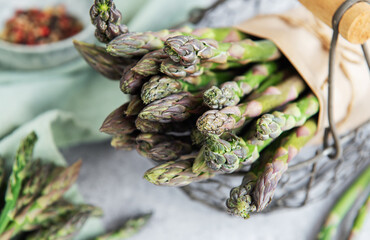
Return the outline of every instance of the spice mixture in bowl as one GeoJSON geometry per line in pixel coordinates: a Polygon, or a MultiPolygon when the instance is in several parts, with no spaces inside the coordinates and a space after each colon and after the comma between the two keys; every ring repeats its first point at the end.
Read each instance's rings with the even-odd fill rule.
{"type": "Polygon", "coordinates": [[[50,0],[42,1],[26,0],[12,1],[0,0],[0,4],[5,7],[0,10],[0,68],[26,70],[47,68],[57,66],[70,61],[78,57],[77,51],[73,48],[72,39],[83,40],[91,39],[93,35],[93,28],[91,27],[90,20],[86,15],[89,10],[89,5],[90,1],[84,0],[80,1],[66,0],[62,1],[58,0],[50,0]]]}

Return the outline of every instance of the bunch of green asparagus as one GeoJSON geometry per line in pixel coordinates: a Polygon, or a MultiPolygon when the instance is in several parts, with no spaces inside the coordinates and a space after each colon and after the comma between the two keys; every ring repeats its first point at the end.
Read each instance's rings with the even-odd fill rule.
{"type": "Polygon", "coordinates": [[[183,186],[194,182],[208,179],[218,174],[228,174],[252,166],[239,187],[232,189],[227,205],[231,213],[245,217],[251,212],[263,210],[270,202],[279,179],[286,170],[289,162],[316,132],[316,122],[314,118],[319,109],[318,99],[312,94],[304,82],[281,55],[276,45],[269,40],[252,38],[234,28],[207,28],[195,29],[184,27],[179,29],[150,32],[134,32],[124,33],[107,42],[105,47],[75,41],[75,46],[88,63],[98,72],[113,80],[120,80],[120,88],[122,92],[131,95],[130,100],[115,110],[105,119],[100,130],[113,136],[111,144],[118,149],[136,149],[140,154],[157,162],[159,165],[147,171],[144,177],[149,181],[157,185],[172,186],[183,186]]]}
{"type": "MultiPolygon", "coordinates": [[[[36,134],[32,131],[21,143],[18,149],[8,181],[4,182],[6,174],[4,158],[0,158],[0,183],[1,195],[4,196],[4,201],[1,201],[0,228],[0,239],[6,240],[15,237],[19,237],[19,239],[35,239],[40,240],[61,239],[72,239],[79,231],[89,217],[95,217],[103,215],[100,208],[87,204],[75,204],[64,199],[63,196],[68,189],[74,184],[77,179],[82,162],[81,159],[77,162],[69,167],[62,167],[44,163],[39,159],[33,159],[33,150],[37,140],[36,134]]],[[[99,239],[119,239],[115,236],[127,237],[130,236],[139,230],[145,223],[150,215],[148,215],[128,221],[124,227],[117,231],[103,235],[99,239]]]]}

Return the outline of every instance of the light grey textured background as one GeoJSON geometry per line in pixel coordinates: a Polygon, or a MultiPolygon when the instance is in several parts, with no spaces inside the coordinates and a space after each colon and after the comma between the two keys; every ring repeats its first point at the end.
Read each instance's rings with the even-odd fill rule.
{"type": "MultiPolygon", "coordinates": [[[[148,225],[137,235],[132,240],[145,239],[161,240],[174,239],[178,240],[217,239],[235,240],[239,239],[258,240],[289,240],[314,239],[330,208],[340,192],[336,192],[326,199],[299,209],[282,210],[267,214],[257,215],[247,220],[229,216],[225,213],[218,212],[197,202],[192,201],[177,188],[157,187],[142,179],[143,173],[153,165],[134,151],[129,152],[117,151],[110,147],[109,142],[99,143],[82,145],[72,148],[63,150],[64,155],[70,164],[80,158],[84,158],[84,162],[78,184],[84,198],[88,202],[102,207],[105,213],[104,222],[107,228],[113,228],[121,222],[131,216],[152,211],[154,215],[148,225]]],[[[258,13],[264,13],[281,12],[295,6],[299,5],[296,0],[230,0],[216,9],[198,24],[201,26],[225,26],[238,23],[258,13]]],[[[367,218],[360,240],[370,239],[370,218],[367,218]]],[[[345,239],[344,234],[340,239],[345,239]]]]}
{"type": "MultiPolygon", "coordinates": [[[[69,163],[76,161],[81,157],[84,161],[78,183],[81,192],[87,202],[102,207],[105,214],[104,223],[107,228],[113,228],[126,219],[131,216],[152,211],[154,214],[148,225],[137,235],[131,239],[135,240],[144,239],[161,240],[174,239],[178,240],[221,239],[236,240],[240,239],[257,240],[305,240],[314,239],[329,210],[339,193],[333,194],[326,199],[299,209],[288,209],[276,211],[269,214],[255,215],[249,219],[245,220],[219,212],[191,200],[178,189],[167,187],[159,187],[149,183],[142,178],[145,171],[153,166],[151,162],[134,152],[118,151],[110,147],[109,142],[101,142],[103,143],[87,144],[64,150],[63,153],[69,163]]],[[[367,240],[370,236],[370,218],[368,217],[360,239],[367,240]]]]}

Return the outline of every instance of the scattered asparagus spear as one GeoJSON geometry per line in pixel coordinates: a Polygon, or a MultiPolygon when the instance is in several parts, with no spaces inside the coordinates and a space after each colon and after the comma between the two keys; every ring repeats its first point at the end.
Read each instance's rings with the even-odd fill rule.
{"type": "Polygon", "coordinates": [[[119,240],[129,238],[140,231],[147,223],[149,219],[150,219],[152,214],[150,213],[151,214],[146,214],[142,216],[128,220],[121,228],[117,230],[103,235],[96,238],[95,240],[119,240]]]}
{"type": "MultiPolygon", "coordinates": [[[[210,88],[204,93],[203,98],[206,105],[213,109],[221,109],[228,106],[233,106],[239,103],[240,99],[241,99],[255,89],[268,77],[277,70],[277,64],[274,62],[265,62],[267,63],[256,64],[248,71],[243,75],[237,77],[232,81],[224,82],[220,87],[214,86],[210,88]]],[[[282,79],[283,75],[277,75],[280,79],[282,79]]]]}
{"type": "Polygon", "coordinates": [[[15,216],[13,222],[7,227],[8,231],[2,234],[4,236],[13,236],[17,234],[22,231],[24,226],[28,225],[33,223],[39,214],[41,214],[47,207],[51,205],[63,196],[64,194],[71,186],[77,179],[77,178],[82,161],[81,160],[60,172],[58,170],[55,175],[53,173],[48,183],[41,192],[39,197],[30,204],[24,208],[15,216]]]}
{"type": "Polygon", "coordinates": [[[241,185],[232,189],[230,193],[230,197],[227,201],[226,204],[229,210],[232,214],[240,216],[244,218],[248,218],[250,212],[259,212],[266,208],[271,201],[275,191],[278,182],[283,174],[288,168],[288,164],[292,158],[294,158],[301,148],[313,137],[317,127],[315,120],[310,119],[304,125],[290,132],[283,136],[266,149],[259,161],[254,164],[249,172],[244,177],[241,185]]]}
{"type": "Polygon", "coordinates": [[[193,95],[187,92],[181,92],[183,93],[173,94],[162,99],[155,101],[148,105],[140,112],[139,117],[147,120],[161,122],[161,123],[178,122],[183,121],[187,119],[192,115],[200,114],[204,111],[204,107],[202,105],[202,98],[199,94],[197,95],[193,95]]]}
{"type": "Polygon", "coordinates": [[[306,122],[306,120],[318,112],[319,108],[319,103],[317,98],[312,94],[311,94],[298,101],[287,105],[283,112],[275,111],[271,114],[265,114],[260,117],[257,121],[257,125],[256,136],[259,140],[266,140],[270,138],[277,138],[282,132],[287,131],[295,127],[300,126],[306,122]]]}
{"type": "Polygon", "coordinates": [[[299,94],[305,90],[306,86],[303,80],[297,77],[293,77],[288,79],[276,86],[267,88],[261,96],[253,100],[242,103],[236,106],[227,107],[219,111],[215,110],[211,110],[204,113],[197,121],[197,126],[200,131],[206,134],[215,134],[219,135],[226,131],[228,131],[243,126],[246,120],[260,115],[273,109],[297,98],[299,94]]]}
{"type": "Polygon", "coordinates": [[[317,238],[320,240],[326,240],[333,239],[341,222],[353,205],[359,196],[363,194],[369,186],[370,180],[370,166],[367,167],[356,180],[344,193],[333,207],[328,215],[326,220],[319,233],[317,238]]]}
{"type": "Polygon", "coordinates": [[[113,80],[119,80],[124,72],[128,70],[127,66],[133,63],[134,60],[117,57],[112,56],[106,52],[105,48],[96,45],[74,40],[73,42],[75,47],[88,64],[94,69],[101,74],[106,77],[113,80]]]}
{"type": "Polygon", "coordinates": [[[121,12],[117,9],[116,9],[115,5],[112,0],[95,0],[95,1],[90,10],[90,16],[92,24],[96,27],[95,36],[100,42],[107,43],[114,38],[120,35],[128,32],[128,29],[126,25],[120,24],[122,17],[121,12]]]}
{"type": "Polygon", "coordinates": [[[217,63],[237,62],[244,64],[251,62],[275,60],[281,56],[278,49],[273,42],[266,40],[253,41],[249,39],[238,41],[240,42],[222,43],[212,39],[203,39],[199,40],[191,36],[180,35],[174,37],[168,38],[165,43],[164,50],[174,62],[177,62],[185,66],[193,65],[197,63],[201,60],[217,63]]]}
{"type": "Polygon", "coordinates": [[[370,194],[367,199],[363,205],[359,210],[357,215],[355,219],[349,236],[348,240],[353,240],[358,239],[358,236],[363,226],[367,215],[370,211],[370,194]]]}
{"type": "Polygon", "coordinates": [[[8,185],[5,197],[5,205],[1,211],[0,222],[0,234],[2,234],[10,221],[13,220],[9,214],[16,205],[21,189],[22,183],[26,175],[26,168],[27,164],[31,161],[33,150],[37,140],[37,135],[33,132],[22,141],[20,146],[17,151],[13,166],[12,172],[9,178],[8,185]]]}
{"type": "Polygon", "coordinates": [[[125,103],[110,114],[108,116],[104,121],[100,129],[100,131],[111,135],[120,135],[133,133],[136,129],[135,122],[134,124],[135,118],[134,116],[126,116],[125,112],[128,108],[129,104],[125,103]]]}
{"type": "Polygon", "coordinates": [[[75,208],[74,211],[70,212],[66,217],[64,221],[58,222],[51,226],[47,228],[41,229],[37,231],[33,234],[26,239],[28,240],[37,240],[41,239],[56,240],[65,240],[72,239],[78,232],[89,217],[96,215],[101,216],[101,209],[90,205],[80,205],[79,208],[75,208]]]}
{"type": "Polygon", "coordinates": [[[196,77],[184,79],[176,79],[170,78],[166,76],[154,76],[147,82],[143,86],[141,92],[141,97],[145,104],[148,104],[156,100],[158,100],[173,94],[181,92],[189,92],[194,93],[213,85],[218,85],[231,77],[231,74],[227,72],[217,73],[210,72],[196,77]]]}

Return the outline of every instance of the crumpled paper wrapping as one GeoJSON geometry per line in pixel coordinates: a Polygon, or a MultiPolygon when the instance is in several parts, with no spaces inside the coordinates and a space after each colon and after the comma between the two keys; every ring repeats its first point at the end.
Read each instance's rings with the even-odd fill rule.
{"type": "MultiPolygon", "coordinates": [[[[329,51],[332,29],[327,26],[314,17],[312,13],[303,8],[298,8],[283,14],[258,16],[236,26],[240,30],[248,34],[273,41],[284,55],[288,59],[318,98],[320,103],[320,108],[318,120],[319,130],[318,137],[322,137],[323,129],[328,126],[327,115],[327,88],[329,51]]],[[[369,71],[360,46],[351,44],[340,37],[337,47],[334,80],[334,117],[339,133],[344,133],[352,130],[363,124],[370,119],[370,86],[369,71]]]]}

